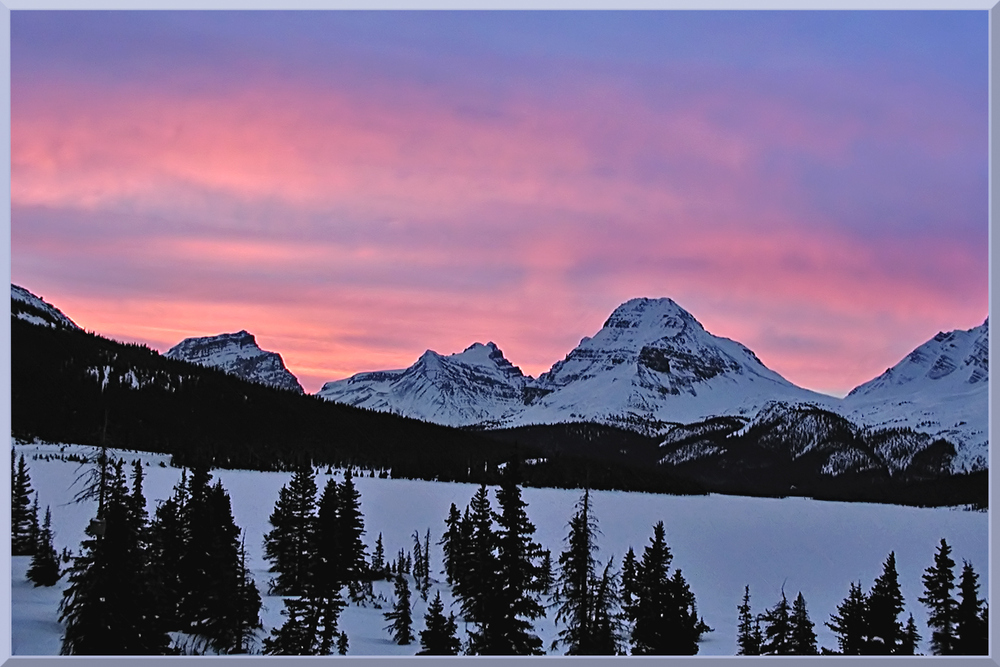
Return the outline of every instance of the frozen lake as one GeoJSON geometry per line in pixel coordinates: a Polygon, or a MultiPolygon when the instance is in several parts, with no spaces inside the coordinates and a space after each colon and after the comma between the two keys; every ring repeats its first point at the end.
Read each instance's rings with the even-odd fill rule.
{"type": "MultiPolygon", "coordinates": [[[[824,625],[856,580],[868,592],[889,552],[894,550],[905,607],[901,621],[912,613],[924,638],[919,650],[927,651],[926,609],[916,601],[923,592],[921,574],[931,564],[941,537],[950,544],[958,575],[964,558],[979,572],[982,598],[988,589],[988,513],[946,508],[925,509],[887,505],[817,501],[803,498],[769,499],[726,496],[680,496],[592,491],[593,510],[599,522],[598,557],[603,563],[613,555],[617,568],[630,545],[640,557],[656,522],[663,520],[674,567],[681,569],[697,599],[699,612],[713,629],[700,645],[700,655],[732,655],[736,653],[736,618],[745,585],[749,585],[755,614],[778,602],[783,587],[789,601],[802,591],[821,646],[837,649],[835,637],[824,625]]],[[[360,491],[369,555],[380,532],[388,559],[401,548],[412,549],[412,532],[431,530],[433,573],[442,571],[439,541],[451,502],[463,511],[476,490],[476,485],[357,477],[354,482],[360,491]]],[[[262,555],[262,540],[279,491],[292,474],[218,470],[213,472],[230,494],[236,524],[246,531],[246,545],[252,570],[267,609],[262,614],[266,631],[282,622],[280,598],[262,595],[270,575],[262,555]]],[[[93,503],[71,504],[80,467],[73,462],[33,460],[33,456],[60,452],[59,445],[17,445],[15,450],[26,454],[33,489],[38,490],[42,515],[47,504],[52,507],[56,549],[78,550],[85,526],[96,510],[93,503]]],[[[34,588],[23,578],[29,558],[20,556],[12,561],[12,645],[14,655],[58,654],[60,641],[57,608],[65,580],[52,589],[34,588]]],[[[523,489],[527,511],[537,530],[535,540],[551,551],[557,563],[579,490],[523,489]]],[[[351,655],[414,654],[420,643],[400,647],[391,642],[380,610],[352,606],[345,609],[339,626],[348,633],[351,655]]],[[[180,470],[159,465],[167,456],[119,452],[129,462],[138,457],[147,464],[144,490],[151,514],[158,501],[168,497],[180,477],[180,470]]],[[[535,626],[547,649],[556,633],[553,610],[535,626]]],[[[419,637],[426,604],[414,594],[414,634],[419,637]]],[[[443,575],[437,574],[443,599],[451,600],[443,575]]],[[[387,582],[375,588],[392,601],[392,587],[387,582]]],[[[319,473],[315,482],[321,491],[329,475],[319,473]]],[[[62,454],[86,450],[67,444],[62,454]]]]}

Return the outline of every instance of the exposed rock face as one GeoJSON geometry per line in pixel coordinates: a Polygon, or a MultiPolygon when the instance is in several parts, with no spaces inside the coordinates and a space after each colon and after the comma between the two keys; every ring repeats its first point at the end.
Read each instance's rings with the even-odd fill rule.
{"type": "Polygon", "coordinates": [[[285,367],[281,356],[277,353],[263,350],[259,348],[253,335],[244,330],[234,333],[228,333],[215,336],[186,339],[169,350],[165,356],[209,367],[214,367],[246,380],[287,390],[303,393],[303,389],[293,374],[285,367]]]}

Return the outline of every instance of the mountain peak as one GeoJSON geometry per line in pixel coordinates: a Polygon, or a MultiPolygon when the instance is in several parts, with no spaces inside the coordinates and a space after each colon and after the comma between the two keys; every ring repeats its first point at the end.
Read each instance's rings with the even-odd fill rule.
{"type": "Polygon", "coordinates": [[[212,336],[187,338],[166,352],[164,356],[219,369],[250,381],[300,393],[305,393],[295,376],[285,367],[281,356],[277,353],[263,350],[257,345],[254,335],[244,329],[234,333],[225,333],[212,336]]]}

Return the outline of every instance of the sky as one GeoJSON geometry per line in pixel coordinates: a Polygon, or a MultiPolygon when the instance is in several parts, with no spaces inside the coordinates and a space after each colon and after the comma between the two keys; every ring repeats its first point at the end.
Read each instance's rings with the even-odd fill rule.
{"type": "Polygon", "coordinates": [[[308,392],[357,372],[410,366],[426,348],[446,355],[491,340],[528,375],[539,375],[600,327],[616,306],[633,297],[671,297],[714,334],[740,341],[765,364],[799,386],[839,396],[884,371],[938,332],[980,326],[988,314],[987,11],[900,11],[206,12],[16,11],[11,14],[12,207],[11,280],[48,300],[86,329],[164,351],[184,338],[248,329],[264,349],[277,351],[308,392]]]}

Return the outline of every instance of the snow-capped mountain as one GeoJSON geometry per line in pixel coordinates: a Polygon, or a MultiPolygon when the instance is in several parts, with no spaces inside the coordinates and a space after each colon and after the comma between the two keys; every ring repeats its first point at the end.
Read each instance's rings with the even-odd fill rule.
{"type": "Polygon", "coordinates": [[[939,333],[881,375],[857,387],[847,395],[836,410],[854,422],[877,428],[904,427],[955,443],[958,452],[952,466],[957,470],[971,470],[988,467],[988,317],[981,326],[970,329],[939,333]]]}
{"type": "Polygon", "coordinates": [[[423,420],[453,426],[462,426],[494,422],[508,417],[523,409],[525,388],[528,378],[505,358],[502,352],[492,341],[486,344],[475,343],[462,352],[445,356],[428,349],[410,368],[358,374],[346,379],[326,383],[317,395],[328,400],[381,411],[397,413],[423,420]]]}
{"type": "Polygon", "coordinates": [[[204,366],[217,368],[246,380],[287,390],[303,393],[303,389],[294,375],[285,367],[281,356],[277,353],[263,350],[259,348],[253,335],[244,330],[234,333],[226,333],[214,336],[185,339],[165,353],[165,357],[186,361],[204,366]]]}
{"type": "Polygon", "coordinates": [[[80,328],[57,308],[46,302],[23,287],[11,284],[11,312],[13,316],[35,324],[53,327],[62,327],[79,330],[80,328]]]}
{"type": "Polygon", "coordinates": [[[493,344],[476,344],[459,354],[443,356],[429,350],[409,369],[357,374],[345,380],[327,383],[318,395],[326,399],[451,425],[507,426],[588,421],[625,425],[650,432],[667,423],[690,422],[716,415],[751,413],[769,400],[815,401],[828,397],[797,387],[766,367],[751,351],[736,342],[709,334],[693,316],[671,300],[665,299],[633,299],[618,307],[596,335],[585,339],[561,361],[537,379],[524,376],[493,344]]]}
{"type": "Polygon", "coordinates": [[[802,402],[826,401],[829,397],[798,387],[764,365],[751,350],[737,342],[710,334],[692,315],[670,299],[637,298],[620,305],[593,337],[584,338],[579,345],[532,384],[539,396],[512,422],[516,424],[551,423],[566,421],[595,421],[655,431],[665,423],[688,423],[714,416],[753,414],[771,399],[802,402]]]}

